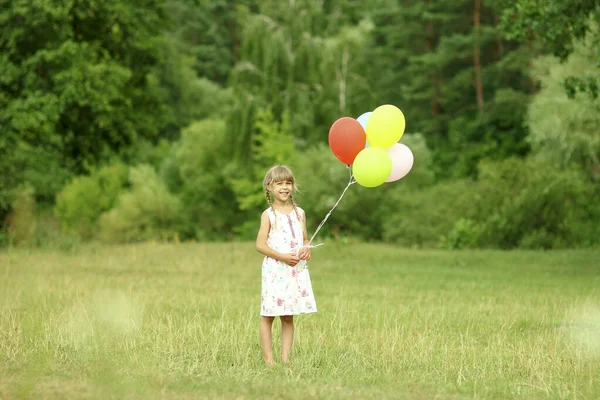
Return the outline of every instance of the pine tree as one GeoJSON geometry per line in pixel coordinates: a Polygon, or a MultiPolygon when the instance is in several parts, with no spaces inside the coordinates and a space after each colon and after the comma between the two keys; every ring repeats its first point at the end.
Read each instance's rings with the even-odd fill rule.
{"type": "Polygon", "coordinates": [[[369,75],[376,76],[379,69],[389,71],[388,75],[374,81],[374,88],[384,101],[396,104],[405,112],[407,119],[407,130],[424,134],[433,152],[439,177],[475,175],[478,160],[487,157],[503,157],[513,154],[527,153],[526,130],[523,125],[523,110],[527,97],[533,87],[525,72],[531,56],[522,51],[518,44],[504,40],[498,28],[499,5],[481,0],[461,0],[450,2],[438,0],[409,0],[396,2],[387,1],[379,13],[373,12],[376,29],[374,38],[378,53],[377,66],[369,75]],[[508,107],[510,114],[502,111],[508,107]]]}

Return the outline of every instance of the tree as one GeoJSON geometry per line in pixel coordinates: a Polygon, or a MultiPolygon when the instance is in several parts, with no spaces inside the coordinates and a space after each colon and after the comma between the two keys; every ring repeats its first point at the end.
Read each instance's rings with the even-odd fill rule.
{"type": "Polygon", "coordinates": [[[4,156],[10,154],[20,140],[56,153],[61,157],[61,163],[77,172],[85,171],[87,165],[94,164],[108,153],[119,150],[133,144],[139,138],[157,138],[172,114],[168,104],[163,103],[164,94],[157,76],[157,68],[164,62],[163,41],[160,30],[167,22],[162,1],[131,4],[115,0],[97,2],[89,0],[48,0],[32,2],[26,0],[2,1],[0,22],[4,27],[0,36],[0,69],[3,73],[0,83],[0,123],[3,137],[7,139],[1,151],[4,156]]]}
{"type": "MultiPolygon", "coordinates": [[[[574,49],[573,39],[581,39],[591,32],[593,24],[600,24],[600,0],[504,0],[510,5],[503,11],[502,26],[506,33],[507,38],[514,40],[527,41],[535,39],[539,39],[550,53],[558,57],[561,61],[565,61],[574,49]]],[[[578,91],[589,92],[594,98],[598,96],[598,80],[589,75],[575,72],[565,78],[563,84],[571,97],[578,91]]],[[[600,43],[600,38],[595,34],[594,42],[597,47],[600,43]]],[[[600,63],[600,57],[595,60],[600,63]]]]}
{"type": "Polygon", "coordinates": [[[343,115],[358,115],[373,105],[370,101],[370,90],[364,75],[364,52],[370,28],[368,21],[348,26],[337,22],[349,17],[339,10],[353,9],[354,1],[329,2],[317,2],[306,0],[287,2],[270,0],[261,2],[257,12],[247,9],[242,17],[245,22],[241,31],[240,58],[233,71],[231,84],[235,94],[236,101],[230,123],[230,147],[236,150],[236,156],[251,163],[250,151],[254,126],[254,119],[259,110],[270,108],[276,121],[282,121],[284,115],[289,116],[288,124],[291,134],[299,140],[300,148],[325,141],[327,132],[333,121],[343,115]]]}
{"type": "Polygon", "coordinates": [[[225,85],[229,78],[232,68],[239,58],[240,36],[239,38],[240,22],[237,16],[238,10],[246,6],[253,8],[255,1],[249,0],[214,0],[210,1],[196,0],[168,0],[167,7],[168,12],[174,24],[174,29],[172,35],[176,40],[178,53],[193,58],[192,66],[197,76],[206,78],[221,85],[225,85]]]}
{"type": "Polygon", "coordinates": [[[400,106],[407,116],[407,130],[423,132],[433,153],[438,178],[444,178],[476,175],[478,161],[486,157],[499,158],[527,152],[526,131],[523,122],[523,110],[533,86],[526,72],[531,54],[536,54],[536,49],[524,49],[519,43],[503,40],[498,25],[502,10],[499,4],[480,0],[464,0],[449,2],[438,0],[420,0],[402,1],[382,0],[372,13],[374,27],[370,81],[379,98],[400,106]]]}
{"type": "Polygon", "coordinates": [[[575,73],[589,76],[596,80],[600,80],[600,74],[596,62],[600,55],[600,51],[591,38],[596,32],[592,31],[582,40],[575,40],[570,54],[564,62],[553,56],[545,56],[536,60],[532,74],[541,81],[541,90],[534,97],[528,110],[527,119],[531,132],[530,139],[535,155],[548,159],[560,168],[564,168],[575,165],[583,168],[589,176],[600,179],[600,133],[598,129],[600,125],[600,98],[591,98],[580,93],[569,99],[564,91],[563,83],[565,79],[575,73]]]}

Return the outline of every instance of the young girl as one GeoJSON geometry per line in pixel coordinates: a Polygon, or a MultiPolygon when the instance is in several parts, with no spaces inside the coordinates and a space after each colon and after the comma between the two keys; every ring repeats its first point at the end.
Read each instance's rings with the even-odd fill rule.
{"type": "Polygon", "coordinates": [[[270,365],[274,364],[272,348],[272,325],[276,316],[280,317],[282,325],[282,362],[289,363],[294,334],[293,315],[313,313],[317,311],[309,274],[306,264],[311,255],[308,245],[305,214],[303,210],[294,203],[293,194],[296,190],[294,176],[287,166],[274,166],[265,175],[263,186],[269,207],[262,213],[260,229],[257,236],[256,249],[265,256],[262,266],[262,281],[260,338],[264,361],[270,365]]]}

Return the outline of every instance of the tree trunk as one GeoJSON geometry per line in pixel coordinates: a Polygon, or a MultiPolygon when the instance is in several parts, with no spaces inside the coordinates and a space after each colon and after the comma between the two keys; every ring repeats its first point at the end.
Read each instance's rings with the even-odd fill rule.
{"type": "Polygon", "coordinates": [[[348,71],[348,66],[350,59],[350,55],[348,49],[344,47],[344,51],[342,56],[341,65],[341,69],[338,74],[339,78],[339,109],[341,114],[344,114],[346,111],[346,83],[348,71]]]}
{"type": "MultiPolygon", "coordinates": [[[[501,33],[497,33],[496,47],[497,57],[498,55],[498,60],[502,58],[503,57],[504,49],[503,45],[502,34],[501,33]]],[[[494,21],[494,27],[498,30],[499,20],[498,16],[495,12],[493,17],[494,21]]]]}
{"type": "Polygon", "coordinates": [[[477,105],[480,113],[483,111],[484,102],[483,93],[483,87],[481,77],[481,70],[480,47],[480,18],[481,0],[475,0],[474,7],[474,33],[475,37],[474,56],[475,79],[475,83],[477,99],[477,105]]]}
{"type": "MultiPolygon", "coordinates": [[[[439,80],[437,71],[433,71],[431,76],[434,92],[433,96],[431,100],[432,113],[434,116],[438,116],[440,112],[439,97],[439,80]]],[[[428,35],[427,46],[429,51],[432,52],[434,51],[435,43],[433,22],[429,21],[427,25],[427,31],[428,35]]],[[[426,4],[429,6],[431,0],[426,0],[426,4]]]]}

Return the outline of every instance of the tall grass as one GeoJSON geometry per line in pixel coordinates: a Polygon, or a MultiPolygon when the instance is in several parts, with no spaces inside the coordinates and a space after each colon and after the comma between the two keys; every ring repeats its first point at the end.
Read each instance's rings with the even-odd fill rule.
{"type": "MultiPolygon", "coordinates": [[[[389,246],[358,244],[330,244],[314,250],[310,267],[319,313],[296,318],[296,333],[292,366],[267,367],[262,363],[258,338],[261,257],[246,243],[165,245],[149,244],[107,247],[90,245],[67,253],[48,250],[12,250],[0,255],[0,398],[322,398],[485,399],[600,399],[600,253],[595,251],[527,252],[466,251],[462,252],[400,250],[389,246]]],[[[274,324],[275,352],[279,353],[280,324],[274,324]]]]}

